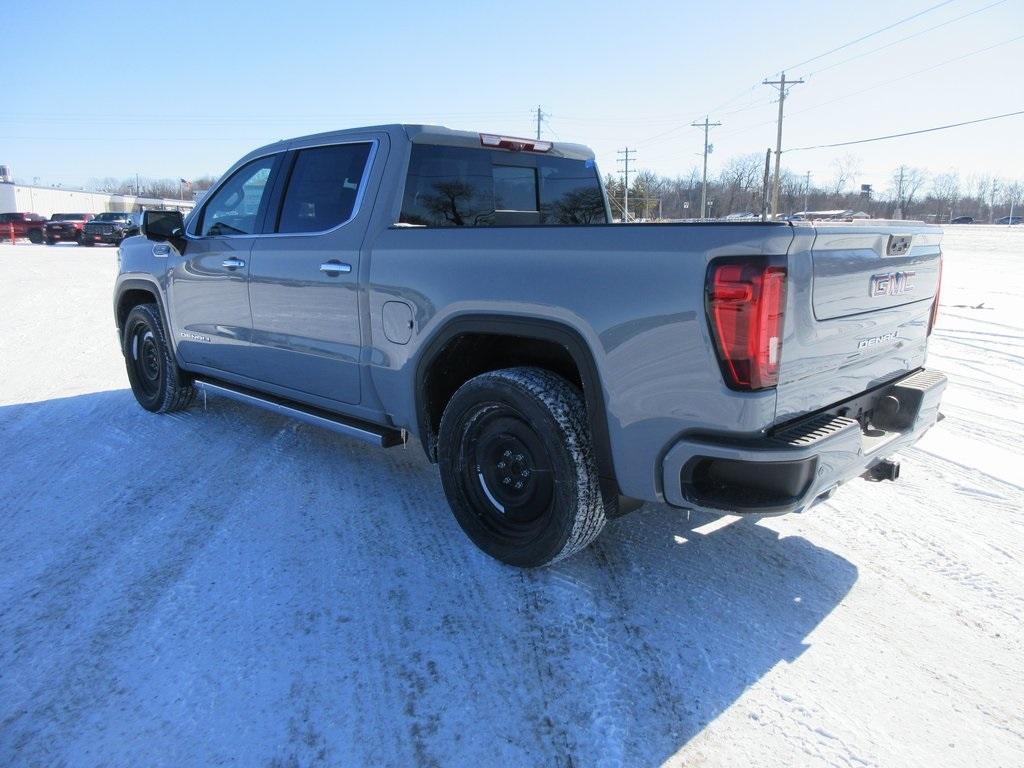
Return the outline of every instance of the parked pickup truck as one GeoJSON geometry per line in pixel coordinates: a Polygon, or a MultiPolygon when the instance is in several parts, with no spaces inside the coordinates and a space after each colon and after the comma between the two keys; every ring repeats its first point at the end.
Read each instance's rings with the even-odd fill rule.
{"type": "Polygon", "coordinates": [[[106,212],[99,214],[94,218],[84,224],[81,234],[80,244],[84,246],[92,246],[98,243],[114,245],[119,245],[125,237],[138,233],[137,218],[138,214],[127,212],[106,212]]]}
{"type": "Polygon", "coordinates": [[[186,219],[176,212],[146,211],[141,234],[121,243],[113,309],[131,387],[141,407],[160,413],[187,407],[198,389],[235,398],[389,447],[415,438],[439,468],[445,494],[462,529],[484,552],[519,567],[549,564],[587,547],[610,519],[648,501],[720,513],[776,514],[806,510],[858,475],[895,479],[899,466],[887,458],[918,440],[937,420],[945,376],[923,367],[939,301],[941,229],[909,222],[613,224],[593,154],[583,146],[417,126],[390,125],[322,134],[271,144],[239,160],[186,219]]]}
{"type": "Polygon", "coordinates": [[[73,241],[77,243],[81,242],[83,228],[85,224],[93,218],[94,214],[80,213],[54,213],[44,227],[45,240],[48,245],[53,245],[60,241],[73,241]]]}
{"type": "Polygon", "coordinates": [[[16,238],[28,238],[30,242],[38,244],[43,242],[43,229],[47,218],[35,213],[23,212],[0,213],[0,238],[6,238],[12,236],[16,238]]]}

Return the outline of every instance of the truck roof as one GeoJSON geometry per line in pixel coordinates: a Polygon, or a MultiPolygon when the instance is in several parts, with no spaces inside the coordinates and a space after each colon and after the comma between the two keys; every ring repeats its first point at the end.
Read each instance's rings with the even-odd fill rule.
{"type": "MultiPolygon", "coordinates": [[[[386,133],[395,138],[420,143],[481,148],[481,134],[507,135],[488,131],[475,132],[450,129],[446,127],[435,125],[394,123],[342,129],[286,139],[254,149],[243,158],[236,165],[257,157],[297,147],[315,145],[319,143],[329,143],[374,133],[386,133]]],[[[566,142],[551,142],[553,148],[544,154],[564,158],[590,160],[594,158],[594,152],[585,145],[566,142]]]]}

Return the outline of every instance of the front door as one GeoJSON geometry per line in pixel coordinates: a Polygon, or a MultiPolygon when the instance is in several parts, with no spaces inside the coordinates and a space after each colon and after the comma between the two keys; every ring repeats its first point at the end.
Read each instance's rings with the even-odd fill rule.
{"type": "Polygon", "coordinates": [[[274,175],[282,155],[278,154],[254,160],[243,166],[213,192],[190,225],[180,253],[170,249],[169,312],[179,355],[189,368],[197,366],[244,375],[251,374],[251,318],[248,291],[250,253],[265,214],[274,175]]]}
{"type": "Polygon", "coordinates": [[[294,150],[285,162],[287,183],[281,193],[279,210],[268,218],[264,235],[253,243],[249,276],[253,355],[262,381],[291,390],[300,398],[303,394],[351,404],[360,403],[360,358],[359,267],[360,251],[369,210],[360,211],[360,202],[377,144],[368,140],[294,150]]]}

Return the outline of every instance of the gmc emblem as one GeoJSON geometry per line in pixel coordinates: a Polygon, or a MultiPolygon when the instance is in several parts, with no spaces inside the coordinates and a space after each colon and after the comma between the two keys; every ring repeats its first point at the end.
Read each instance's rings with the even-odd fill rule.
{"type": "Polygon", "coordinates": [[[917,273],[913,271],[903,271],[872,275],[870,279],[869,295],[872,297],[905,295],[914,291],[914,287],[909,281],[917,273]]]}

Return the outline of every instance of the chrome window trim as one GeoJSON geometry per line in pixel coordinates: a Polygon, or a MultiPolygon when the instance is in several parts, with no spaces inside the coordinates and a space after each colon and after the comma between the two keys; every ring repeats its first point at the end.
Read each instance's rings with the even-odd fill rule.
{"type": "MultiPolygon", "coordinates": [[[[199,235],[188,231],[191,227],[191,221],[186,230],[185,236],[187,240],[212,240],[220,238],[228,239],[281,237],[298,237],[319,236],[332,233],[353,221],[359,214],[379,144],[379,138],[328,142],[281,149],[247,159],[246,165],[254,161],[280,154],[285,155],[292,151],[296,153],[309,149],[357,144],[371,144],[370,148],[356,195],[351,214],[347,219],[328,229],[311,232],[276,232],[228,235],[199,235]]],[[[234,174],[226,175],[223,183],[218,185],[207,193],[211,198],[234,174]]],[[[288,187],[283,190],[280,202],[282,206],[288,187]]],[[[197,213],[196,222],[200,219],[197,213]]]]}

